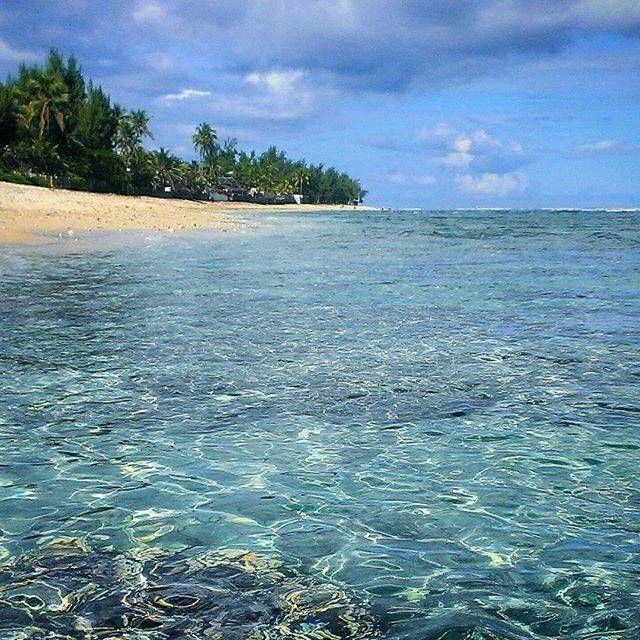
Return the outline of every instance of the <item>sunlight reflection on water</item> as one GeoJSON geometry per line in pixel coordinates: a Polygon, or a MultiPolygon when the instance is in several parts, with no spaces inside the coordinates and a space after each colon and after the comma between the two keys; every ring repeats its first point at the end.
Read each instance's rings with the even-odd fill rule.
{"type": "Polygon", "coordinates": [[[371,605],[390,638],[638,638],[640,484],[637,480],[640,359],[640,213],[427,213],[283,215],[269,222],[247,215],[256,233],[181,239],[73,252],[34,248],[9,248],[1,258],[0,394],[0,559],[14,558],[61,537],[78,538],[93,549],[130,551],[153,546],[184,555],[191,549],[243,548],[278,559],[302,574],[343,586],[371,605]]]}

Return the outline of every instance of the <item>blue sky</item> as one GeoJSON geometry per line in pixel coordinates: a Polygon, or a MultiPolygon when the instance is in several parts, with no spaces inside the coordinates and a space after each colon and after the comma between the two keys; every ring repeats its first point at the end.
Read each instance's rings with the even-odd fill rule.
{"type": "Polygon", "coordinates": [[[51,46],[78,56],[84,70],[125,107],[148,109],[156,144],[191,158],[190,137],[197,122],[210,121],[223,136],[237,137],[242,147],[261,150],[273,143],[297,157],[333,165],[362,179],[372,204],[425,207],[498,206],[640,206],[640,0],[217,0],[4,0],[0,6],[0,73],[7,76],[21,60],[40,61],[51,46]]]}

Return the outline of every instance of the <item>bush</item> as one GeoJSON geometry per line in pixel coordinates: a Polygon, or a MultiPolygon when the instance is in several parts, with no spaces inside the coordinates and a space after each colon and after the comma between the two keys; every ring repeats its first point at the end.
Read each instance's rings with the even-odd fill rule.
{"type": "Polygon", "coordinates": [[[32,176],[28,176],[24,179],[26,179],[26,183],[34,186],[50,188],[50,184],[48,178],[40,175],[34,175],[32,176]]]}
{"type": "Polygon", "coordinates": [[[61,188],[72,190],[81,191],[86,191],[89,189],[88,184],[86,179],[81,176],[75,174],[71,174],[61,178],[57,180],[57,186],[61,188]]]}
{"type": "Polygon", "coordinates": [[[89,150],[84,159],[83,173],[85,184],[82,188],[86,190],[90,190],[100,192],[121,192],[127,180],[127,175],[123,161],[113,151],[105,149],[89,150]]]}
{"type": "Polygon", "coordinates": [[[49,180],[44,176],[36,175],[28,176],[16,171],[8,171],[0,168],[0,181],[9,182],[9,183],[29,185],[43,187],[50,187],[49,180]]]}
{"type": "Polygon", "coordinates": [[[9,171],[0,169],[0,181],[21,184],[29,184],[25,176],[16,171],[9,171]]]}

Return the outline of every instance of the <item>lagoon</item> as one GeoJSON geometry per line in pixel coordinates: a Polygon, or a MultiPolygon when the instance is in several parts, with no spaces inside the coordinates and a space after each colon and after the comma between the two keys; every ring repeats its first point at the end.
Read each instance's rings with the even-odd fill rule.
{"type": "MultiPolygon", "coordinates": [[[[337,586],[368,609],[382,638],[515,638],[630,639],[639,637],[640,555],[640,212],[574,211],[437,211],[244,215],[245,232],[150,237],[135,243],[9,247],[0,255],[0,557],[5,565],[63,538],[99,553],[137,553],[154,548],[179,556],[239,548],[277,561],[306,580],[337,586]]],[[[11,637],[18,623],[0,613],[0,637],[11,637]]],[[[33,625],[44,629],[53,613],[40,613],[33,625]]],[[[0,612],[23,605],[3,599],[0,612]]],[[[0,581],[11,584],[11,568],[0,581]]]]}

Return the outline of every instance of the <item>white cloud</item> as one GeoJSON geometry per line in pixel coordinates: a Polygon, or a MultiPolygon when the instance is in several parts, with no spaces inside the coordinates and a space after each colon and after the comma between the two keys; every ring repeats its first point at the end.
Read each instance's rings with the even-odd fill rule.
{"type": "Polygon", "coordinates": [[[446,155],[441,157],[439,160],[442,165],[450,167],[466,167],[470,165],[473,160],[475,156],[469,153],[465,152],[454,151],[446,155]]]}
{"type": "Polygon", "coordinates": [[[221,0],[206,0],[206,6],[239,5],[241,9],[231,22],[232,47],[243,63],[262,70],[271,66],[305,67],[315,77],[320,73],[328,73],[337,85],[347,90],[361,89],[396,92],[477,80],[478,76],[503,72],[531,61],[549,59],[567,50],[576,40],[611,34],[636,36],[640,29],[640,3],[636,0],[469,0],[455,2],[448,0],[368,0],[324,0],[318,3],[307,0],[225,2],[221,0]]]}
{"type": "Polygon", "coordinates": [[[608,139],[595,142],[578,145],[574,150],[574,154],[580,156],[597,156],[609,154],[626,154],[631,153],[637,149],[634,145],[625,142],[608,139]]]}
{"type": "MultiPolygon", "coordinates": [[[[492,136],[484,130],[476,130],[472,135],[472,143],[477,146],[483,146],[495,148],[501,148],[505,146],[501,141],[496,138],[492,136]]],[[[513,146],[514,144],[518,146],[517,143],[508,143],[508,145],[513,146]]]]}
{"type": "Polygon", "coordinates": [[[417,142],[413,149],[421,151],[427,150],[436,153],[435,161],[443,167],[451,169],[467,169],[469,173],[505,173],[514,171],[525,163],[526,159],[522,145],[516,141],[503,141],[482,129],[467,132],[458,130],[444,122],[432,128],[423,128],[414,135],[417,142]]]}
{"type": "MultiPolygon", "coordinates": [[[[207,104],[212,111],[222,114],[254,119],[280,121],[298,119],[313,112],[317,105],[319,92],[311,90],[304,81],[304,72],[296,70],[270,71],[263,73],[254,72],[243,77],[244,82],[236,86],[233,91],[211,93],[197,89],[184,89],[177,93],[171,93],[161,97],[164,102],[169,103],[211,97],[207,104]]],[[[323,97],[330,97],[326,93],[323,97]]]]}
{"type": "Polygon", "coordinates": [[[521,143],[513,140],[505,141],[482,129],[464,131],[445,123],[440,123],[434,127],[425,127],[412,134],[397,135],[390,139],[373,141],[376,145],[386,149],[397,150],[406,150],[424,155],[425,167],[435,172],[419,176],[398,172],[388,174],[387,178],[391,183],[428,187],[444,180],[453,182],[461,192],[479,194],[503,196],[510,193],[523,191],[527,187],[528,179],[522,168],[528,161],[521,143]],[[441,174],[436,178],[437,171],[441,174]]]}
{"type": "Polygon", "coordinates": [[[285,71],[271,71],[264,73],[255,72],[247,75],[245,79],[248,83],[265,88],[271,92],[281,94],[292,92],[298,82],[304,75],[302,71],[298,70],[287,70],[285,71]]]}
{"type": "MultiPolygon", "coordinates": [[[[332,86],[349,92],[362,90],[398,93],[471,81],[525,66],[533,61],[548,62],[570,50],[572,42],[610,34],[637,36],[640,29],[640,3],[636,0],[483,0],[446,1],[390,0],[322,0],[239,1],[219,0],[132,0],[126,15],[115,18],[120,28],[149,26],[167,36],[167,41],[188,48],[193,46],[199,60],[209,54],[216,62],[216,68],[255,70],[262,74],[272,68],[302,68],[316,81],[321,77],[332,86]]],[[[116,15],[127,2],[95,2],[96,29],[111,34],[103,14],[116,15]]],[[[144,48],[145,42],[133,42],[136,50],[144,48]]],[[[38,0],[23,0],[29,5],[38,0]]]]}
{"type": "Polygon", "coordinates": [[[317,110],[320,101],[326,101],[336,96],[332,90],[310,87],[303,72],[293,69],[280,71],[253,72],[244,76],[244,86],[238,87],[238,93],[216,97],[211,103],[211,108],[220,113],[249,118],[278,121],[295,120],[309,115],[317,110]]]}
{"type": "Polygon", "coordinates": [[[168,94],[164,95],[161,99],[166,102],[171,102],[182,101],[206,97],[211,95],[211,92],[207,91],[200,90],[194,89],[184,89],[178,93],[168,94]]]}
{"type": "Polygon", "coordinates": [[[398,172],[388,174],[387,178],[391,183],[428,187],[440,182],[453,182],[460,192],[500,196],[523,191],[528,185],[527,174],[521,169],[528,161],[521,143],[513,140],[503,140],[483,129],[461,130],[446,123],[440,123],[433,127],[425,127],[411,134],[396,135],[392,138],[372,141],[374,145],[384,149],[409,151],[422,154],[425,162],[424,167],[434,172],[419,176],[398,172]]]}
{"type": "Polygon", "coordinates": [[[453,142],[452,146],[455,152],[463,154],[467,154],[471,149],[473,142],[473,140],[468,137],[464,135],[460,135],[455,138],[453,142]]]}
{"type": "Polygon", "coordinates": [[[526,174],[520,171],[505,173],[483,173],[479,175],[464,174],[456,176],[455,181],[460,191],[467,193],[490,195],[504,196],[514,192],[521,192],[527,187],[528,181],[526,174]]]}
{"type": "Polygon", "coordinates": [[[157,2],[145,2],[138,5],[136,9],[133,13],[133,17],[134,21],[140,24],[148,24],[155,25],[162,24],[166,21],[168,16],[165,8],[157,2]]]}

